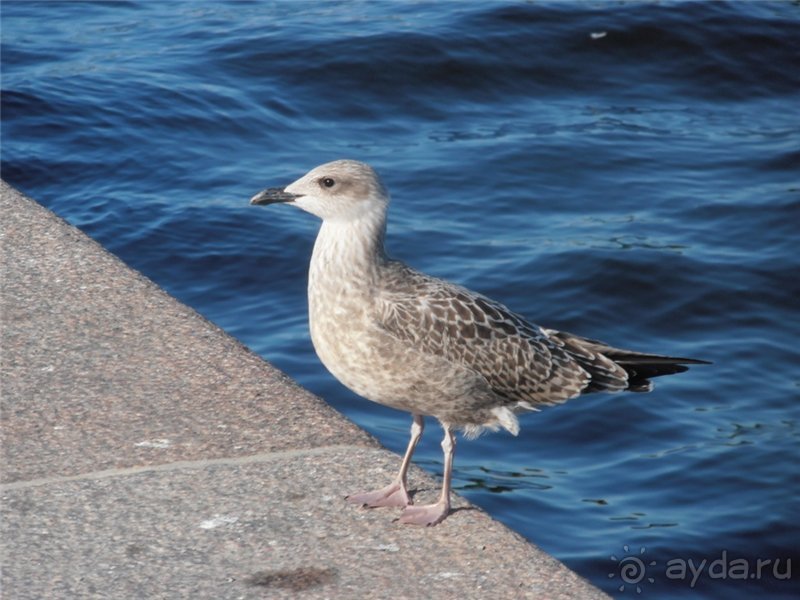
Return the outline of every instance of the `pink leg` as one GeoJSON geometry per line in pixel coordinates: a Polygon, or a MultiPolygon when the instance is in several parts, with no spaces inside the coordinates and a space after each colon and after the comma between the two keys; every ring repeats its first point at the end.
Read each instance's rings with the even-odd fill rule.
{"type": "Polygon", "coordinates": [[[408,506],[403,510],[399,519],[401,523],[428,526],[436,525],[445,519],[450,509],[450,496],[452,471],[455,443],[455,437],[448,424],[442,423],[445,434],[442,444],[444,459],[443,485],[439,500],[434,504],[419,506],[408,506]]]}
{"type": "Polygon", "coordinates": [[[422,435],[424,428],[424,418],[420,415],[414,414],[411,430],[411,437],[398,474],[394,481],[385,487],[375,491],[352,494],[345,498],[350,502],[371,507],[406,507],[412,503],[407,490],[407,474],[413,453],[422,435]]]}

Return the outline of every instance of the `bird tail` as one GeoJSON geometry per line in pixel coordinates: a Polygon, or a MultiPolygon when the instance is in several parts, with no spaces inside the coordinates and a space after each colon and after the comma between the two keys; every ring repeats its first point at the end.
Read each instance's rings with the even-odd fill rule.
{"type": "Polygon", "coordinates": [[[652,389],[651,378],[685,372],[692,364],[712,364],[707,361],[692,358],[676,357],[632,351],[613,347],[599,341],[574,335],[566,332],[547,330],[549,336],[561,342],[565,350],[591,375],[591,381],[583,393],[598,391],[616,391],[647,392],[652,389]]]}

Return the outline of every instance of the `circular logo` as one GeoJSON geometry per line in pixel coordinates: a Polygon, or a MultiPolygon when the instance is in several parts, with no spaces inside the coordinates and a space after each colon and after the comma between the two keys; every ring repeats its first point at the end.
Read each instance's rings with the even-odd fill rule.
{"type": "Polygon", "coordinates": [[[615,562],[616,570],[608,574],[609,578],[619,577],[623,583],[616,589],[621,592],[625,591],[626,585],[635,588],[637,594],[642,592],[642,586],[639,584],[646,580],[649,583],[654,583],[654,577],[647,577],[647,567],[656,565],[656,561],[652,561],[646,562],[644,555],[647,550],[643,547],[640,548],[638,555],[631,555],[629,545],[624,545],[623,548],[626,554],[620,558],[611,554],[610,559],[615,562]]]}

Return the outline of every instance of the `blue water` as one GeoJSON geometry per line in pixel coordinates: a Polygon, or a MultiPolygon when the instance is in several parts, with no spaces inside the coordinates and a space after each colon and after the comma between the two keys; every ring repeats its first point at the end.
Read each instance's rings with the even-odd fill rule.
{"type": "MultiPolygon", "coordinates": [[[[288,183],[319,163],[343,157],[368,161],[382,174],[392,193],[389,252],[416,267],[487,293],[541,324],[644,350],[708,359],[715,364],[658,381],[653,394],[591,395],[523,418],[519,438],[502,433],[459,444],[454,482],[459,492],[617,597],[679,598],[797,597],[800,566],[800,395],[798,227],[800,220],[800,8],[796,2],[482,2],[46,3],[2,2],[2,177],[74,224],[338,408],[397,452],[405,448],[409,416],[360,400],[337,383],[317,361],[307,333],[305,295],[307,265],[318,222],[288,206],[250,207],[247,200],[263,187],[288,183]],[[687,561],[706,565],[694,581],[687,561]],[[637,559],[645,573],[622,571],[637,559]],[[758,559],[773,561],[757,572],[758,559]]],[[[416,456],[423,467],[441,474],[440,434],[432,423],[416,456]]]]}

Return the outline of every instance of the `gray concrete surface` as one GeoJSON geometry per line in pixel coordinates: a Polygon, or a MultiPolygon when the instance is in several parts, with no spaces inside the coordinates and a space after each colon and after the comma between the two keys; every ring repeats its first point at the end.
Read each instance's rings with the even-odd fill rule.
{"type": "MultiPolygon", "coordinates": [[[[343,494],[390,481],[400,458],[380,447],[373,438],[188,307],[181,304],[64,221],[3,183],[0,216],[2,227],[2,463],[2,598],[467,598],[488,595],[500,598],[601,598],[605,595],[557,561],[462,499],[457,499],[455,513],[434,529],[398,525],[392,509],[367,510],[345,503],[343,494]]],[[[410,475],[419,502],[436,497],[437,482],[417,468],[410,475]]]]}

